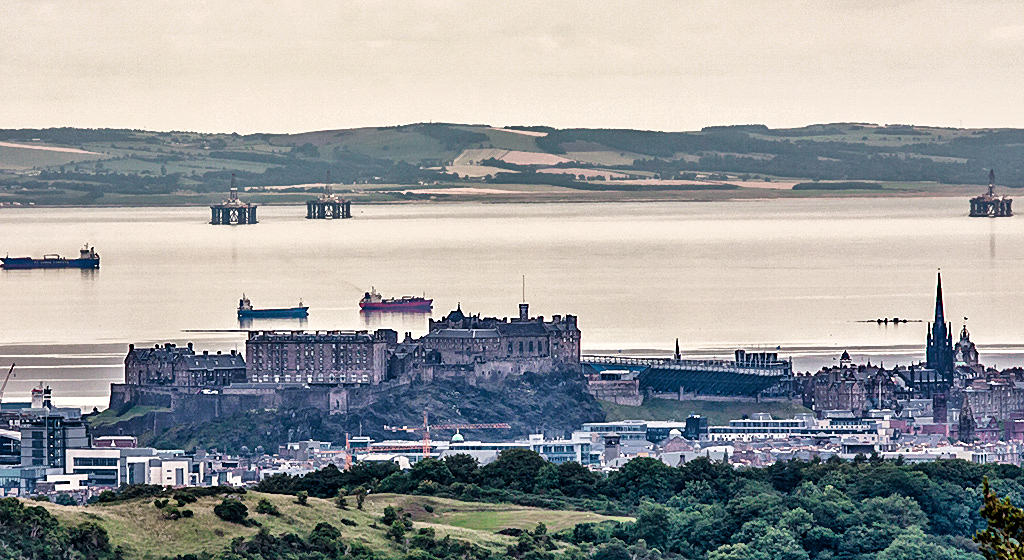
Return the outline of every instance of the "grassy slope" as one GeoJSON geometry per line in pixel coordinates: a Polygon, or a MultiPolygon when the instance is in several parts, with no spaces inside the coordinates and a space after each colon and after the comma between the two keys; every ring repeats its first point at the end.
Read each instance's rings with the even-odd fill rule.
{"type": "MultiPolygon", "coordinates": [[[[382,513],[385,506],[392,505],[412,514],[414,528],[432,526],[439,536],[449,535],[484,546],[496,547],[511,543],[510,538],[494,533],[505,527],[531,528],[542,521],[552,530],[567,528],[579,523],[615,519],[591,513],[547,510],[509,505],[473,503],[430,497],[383,494],[368,496],[363,511],[355,510],[355,497],[349,497],[350,509],[338,510],[332,501],[310,498],[308,507],[297,505],[292,496],[250,492],[242,497],[254,519],[275,534],[293,532],[305,535],[319,522],[328,522],[338,527],[346,538],[356,540],[376,550],[399,557],[401,552],[383,537],[383,530],[370,527],[382,513]],[[260,498],[267,498],[281,510],[281,517],[255,514],[255,505],[260,498]],[[355,527],[341,524],[342,517],[358,523],[355,527]],[[435,511],[428,514],[423,505],[431,505],[435,511]]],[[[220,551],[233,537],[253,535],[259,529],[225,522],[216,517],[212,510],[220,498],[205,498],[186,507],[196,514],[191,519],[165,520],[150,500],[135,500],[123,503],[77,507],[40,503],[64,522],[76,523],[93,520],[107,530],[114,544],[127,546],[130,559],[148,560],[179,554],[220,551]]]]}
{"type": "Polygon", "coordinates": [[[97,414],[89,416],[88,422],[93,427],[107,425],[141,416],[153,411],[166,411],[170,409],[153,406],[144,406],[138,405],[129,409],[122,415],[118,416],[117,411],[109,408],[97,414]]]}
{"type": "Polygon", "coordinates": [[[684,420],[689,414],[696,414],[707,417],[712,425],[727,424],[730,419],[736,419],[759,412],[767,412],[778,418],[790,418],[797,413],[811,411],[801,406],[793,403],[769,402],[704,401],[703,400],[679,401],[664,399],[648,399],[643,405],[638,407],[621,405],[600,401],[601,406],[607,414],[607,421],[616,421],[630,419],[657,420],[684,420]]]}

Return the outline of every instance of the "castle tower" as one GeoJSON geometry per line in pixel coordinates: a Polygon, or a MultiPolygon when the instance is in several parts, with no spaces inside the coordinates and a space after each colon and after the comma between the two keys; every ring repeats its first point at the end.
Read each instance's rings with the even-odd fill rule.
{"type": "Polygon", "coordinates": [[[935,313],[934,321],[929,324],[929,331],[927,337],[926,364],[928,368],[936,371],[948,387],[952,385],[953,378],[954,358],[951,325],[945,322],[941,281],[941,272],[937,278],[935,313]]]}

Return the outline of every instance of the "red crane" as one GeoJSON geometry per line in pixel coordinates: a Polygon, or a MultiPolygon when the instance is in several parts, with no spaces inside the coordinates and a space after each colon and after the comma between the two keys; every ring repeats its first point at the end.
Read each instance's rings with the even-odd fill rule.
{"type": "Polygon", "coordinates": [[[494,429],[511,429],[511,425],[507,423],[484,423],[468,424],[452,423],[429,425],[427,412],[423,413],[423,427],[395,426],[384,425],[384,430],[394,432],[400,432],[413,433],[420,432],[423,434],[422,445],[422,450],[424,458],[429,457],[430,453],[431,440],[430,435],[431,430],[494,429]]]}

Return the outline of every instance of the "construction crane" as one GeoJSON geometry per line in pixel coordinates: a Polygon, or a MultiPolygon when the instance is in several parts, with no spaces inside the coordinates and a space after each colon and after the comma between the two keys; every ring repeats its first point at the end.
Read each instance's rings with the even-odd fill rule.
{"type": "Polygon", "coordinates": [[[459,430],[506,429],[511,429],[511,425],[507,423],[485,423],[469,424],[451,423],[430,425],[428,421],[428,414],[424,411],[423,418],[423,427],[395,426],[384,425],[384,430],[394,432],[401,432],[412,433],[421,432],[423,436],[422,441],[422,450],[424,458],[430,457],[431,440],[430,435],[431,430],[459,430]]]}
{"type": "Polygon", "coordinates": [[[15,367],[15,363],[12,364],[3,382],[2,386],[0,386],[0,403],[2,403],[3,396],[5,392],[7,386],[10,379],[13,375],[13,371],[15,367]]]}

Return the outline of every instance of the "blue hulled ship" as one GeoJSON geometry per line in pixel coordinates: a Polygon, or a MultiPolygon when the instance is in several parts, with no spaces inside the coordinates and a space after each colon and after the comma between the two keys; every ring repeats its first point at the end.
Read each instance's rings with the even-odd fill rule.
{"type": "Polygon", "coordinates": [[[42,258],[24,257],[12,257],[8,256],[0,259],[3,269],[61,269],[65,268],[88,269],[98,269],[100,264],[100,257],[94,248],[87,245],[81,250],[79,258],[66,258],[56,254],[46,254],[42,258]]]}
{"type": "Polygon", "coordinates": [[[239,302],[237,314],[239,319],[262,318],[306,318],[308,315],[308,307],[303,305],[300,299],[298,307],[284,308],[276,308],[254,309],[248,297],[243,294],[239,302]]]}

